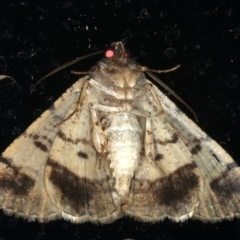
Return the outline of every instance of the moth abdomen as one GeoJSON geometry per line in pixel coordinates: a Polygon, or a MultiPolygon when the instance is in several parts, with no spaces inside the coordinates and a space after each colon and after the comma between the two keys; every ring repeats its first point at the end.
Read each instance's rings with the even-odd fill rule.
{"type": "Polygon", "coordinates": [[[142,146],[143,145],[142,138],[143,133],[137,116],[133,114],[126,112],[122,112],[118,113],[114,113],[110,114],[107,118],[112,123],[104,131],[107,137],[108,141],[108,154],[107,158],[110,162],[110,167],[112,170],[112,174],[115,179],[115,188],[120,196],[124,196],[128,195],[132,178],[141,158],[142,146]]]}

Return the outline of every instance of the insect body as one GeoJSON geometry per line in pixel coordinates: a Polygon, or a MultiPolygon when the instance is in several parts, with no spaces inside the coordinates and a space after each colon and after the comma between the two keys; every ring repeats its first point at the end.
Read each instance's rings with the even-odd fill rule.
{"type": "Polygon", "coordinates": [[[45,111],[30,127],[3,152],[0,159],[0,206],[6,213],[24,217],[30,220],[47,221],[62,218],[78,223],[86,221],[108,223],[125,215],[132,216],[141,221],[158,221],[167,217],[177,221],[182,221],[189,218],[199,219],[205,221],[216,221],[238,217],[240,212],[240,169],[230,156],[183,113],[153,84],[147,79],[144,73],[147,69],[128,57],[121,42],[115,42],[102,60],[93,67],[87,76],[81,78],[58,99],[49,110],[45,111]]]}

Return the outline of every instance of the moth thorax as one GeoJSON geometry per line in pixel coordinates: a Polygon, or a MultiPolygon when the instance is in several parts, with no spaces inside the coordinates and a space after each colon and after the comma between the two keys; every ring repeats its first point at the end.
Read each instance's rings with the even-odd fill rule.
{"type": "Polygon", "coordinates": [[[111,122],[110,126],[105,130],[108,140],[108,159],[110,162],[110,168],[112,169],[112,173],[115,180],[115,188],[120,196],[124,196],[128,195],[131,180],[138,165],[140,159],[140,155],[142,147],[142,132],[139,121],[137,116],[127,112],[123,112],[119,113],[111,114],[110,120],[111,122]]]}

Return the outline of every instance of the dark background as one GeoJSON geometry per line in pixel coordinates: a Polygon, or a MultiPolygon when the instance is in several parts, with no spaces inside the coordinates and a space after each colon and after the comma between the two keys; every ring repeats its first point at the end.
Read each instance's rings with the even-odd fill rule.
{"type": "MultiPolygon", "coordinates": [[[[21,133],[69,87],[76,81],[78,77],[70,74],[70,70],[86,71],[99,60],[101,55],[84,61],[61,72],[39,84],[33,94],[29,94],[30,89],[37,80],[56,67],[76,57],[104,49],[113,41],[123,41],[135,59],[140,63],[154,69],[163,69],[172,67],[180,63],[182,67],[175,72],[160,75],[161,79],[186,101],[197,113],[199,120],[199,126],[227,150],[238,163],[240,162],[239,137],[240,86],[239,75],[240,4],[239,0],[231,1],[218,0],[206,1],[199,1],[187,0],[183,1],[171,0],[160,1],[154,0],[112,0],[50,1],[0,0],[0,75],[8,75],[14,78],[16,82],[10,79],[0,80],[0,153],[21,133]]],[[[0,212],[0,240],[11,239],[122,239],[128,238],[139,239],[167,240],[172,239],[240,239],[240,227],[239,220],[210,224],[190,220],[183,223],[175,223],[169,220],[153,224],[137,222],[129,218],[124,218],[108,225],[96,225],[88,223],[76,225],[65,221],[54,221],[46,224],[30,223],[22,219],[7,216],[0,212]]],[[[192,119],[192,114],[178,102],[174,100],[192,119]]]]}

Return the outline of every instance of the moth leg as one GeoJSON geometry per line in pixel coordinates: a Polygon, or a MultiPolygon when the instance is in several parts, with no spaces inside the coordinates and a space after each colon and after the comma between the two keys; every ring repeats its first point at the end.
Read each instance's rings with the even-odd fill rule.
{"type": "Polygon", "coordinates": [[[151,92],[156,104],[157,104],[159,110],[159,114],[162,115],[164,115],[165,120],[169,123],[179,136],[180,137],[186,141],[190,142],[189,141],[189,140],[176,129],[172,123],[168,120],[164,114],[164,111],[160,101],[156,94],[156,93],[151,84],[146,84],[144,87],[146,86],[149,91],[151,92]]]}
{"type": "Polygon", "coordinates": [[[146,128],[145,132],[144,145],[145,155],[147,159],[151,162],[155,161],[154,160],[155,153],[154,140],[153,136],[152,127],[151,119],[152,118],[148,117],[146,119],[146,128]]]}
{"type": "Polygon", "coordinates": [[[144,118],[150,117],[151,113],[149,112],[137,109],[131,109],[130,112],[135,115],[141,117],[146,117],[144,118]]]}
{"type": "Polygon", "coordinates": [[[72,117],[77,111],[81,109],[81,104],[83,101],[83,95],[85,94],[81,94],[85,92],[88,85],[87,81],[84,85],[82,90],[80,94],[79,95],[77,102],[76,101],[77,106],[75,110],[68,116],[65,119],[58,123],[53,126],[56,127],[60,125],[72,117]]]}
{"type": "Polygon", "coordinates": [[[97,81],[91,78],[89,81],[90,84],[101,91],[117,98],[118,99],[122,99],[125,97],[121,94],[120,94],[117,92],[111,89],[97,81]]]}
{"type": "Polygon", "coordinates": [[[103,105],[95,103],[93,104],[91,104],[91,108],[97,110],[104,112],[108,112],[112,113],[116,112],[120,112],[124,110],[122,107],[115,107],[103,105]]]}
{"type": "Polygon", "coordinates": [[[94,146],[97,152],[99,152],[100,154],[104,154],[102,153],[106,152],[107,146],[107,139],[103,130],[102,129],[100,122],[98,119],[96,108],[95,110],[91,105],[90,108],[92,119],[92,123],[93,127],[92,132],[92,138],[94,146]]]}
{"type": "Polygon", "coordinates": [[[159,115],[164,115],[164,111],[159,99],[156,94],[151,84],[148,83],[144,85],[144,87],[147,91],[151,92],[152,95],[155,101],[155,103],[156,103],[159,110],[159,113],[156,115],[161,114],[159,115]]]}
{"type": "Polygon", "coordinates": [[[142,111],[137,109],[133,109],[131,112],[138,116],[147,118],[146,119],[146,124],[144,138],[144,149],[145,155],[148,160],[153,163],[154,159],[155,161],[154,155],[155,157],[155,152],[154,139],[153,135],[151,117],[151,113],[146,111],[142,111]]]}

